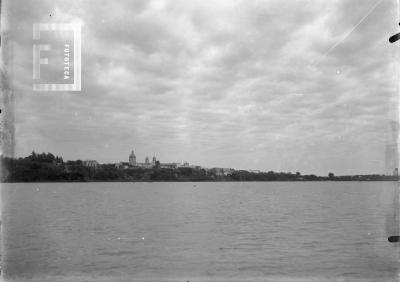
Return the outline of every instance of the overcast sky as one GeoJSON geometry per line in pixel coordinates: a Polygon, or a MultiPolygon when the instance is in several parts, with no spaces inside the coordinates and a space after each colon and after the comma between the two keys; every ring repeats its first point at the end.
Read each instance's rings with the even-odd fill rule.
{"type": "Polygon", "coordinates": [[[14,79],[16,156],[27,156],[32,150],[60,155],[65,159],[95,159],[101,162],[127,161],[130,151],[134,149],[139,162],[155,154],[161,162],[184,161],[208,167],[226,167],[322,174],[381,173],[385,172],[385,148],[389,141],[389,120],[396,118],[396,69],[393,61],[400,44],[388,44],[388,37],[399,31],[396,1],[390,0],[308,1],[238,1],[234,0],[104,1],[13,1],[7,0],[7,8],[13,57],[12,70],[14,79]],[[32,92],[32,23],[66,23],[79,21],[82,25],[82,92],[32,92]]]}

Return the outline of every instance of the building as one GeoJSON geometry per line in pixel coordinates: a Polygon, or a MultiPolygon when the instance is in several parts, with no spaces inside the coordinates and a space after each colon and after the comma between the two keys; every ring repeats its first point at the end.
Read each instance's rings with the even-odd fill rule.
{"type": "MultiPolygon", "coordinates": [[[[162,168],[175,169],[179,167],[187,167],[197,169],[201,169],[201,167],[197,166],[191,166],[186,162],[182,165],[183,164],[173,162],[169,163],[160,163],[157,159],[154,153],[153,155],[151,163],[150,160],[148,156],[145,157],[145,159],[144,163],[141,163],[136,161],[136,157],[133,150],[132,150],[130,155],[129,156],[129,165],[130,167],[141,168],[152,168],[157,167],[162,168]]],[[[126,167],[125,163],[120,162],[122,163],[116,164],[116,167],[126,167]]]]}
{"type": "Polygon", "coordinates": [[[217,176],[222,177],[220,176],[224,176],[224,173],[223,168],[212,168],[210,169],[209,170],[209,171],[217,176]]]}
{"type": "Polygon", "coordinates": [[[132,150],[130,155],[129,156],[129,164],[132,166],[136,166],[136,157],[133,150],[132,150]]]}
{"type": "Polygon", "coordinates": [[[137,163],[136,161],[135,165],[131,165],[137,168],[152,168],[154,166],[151,162],[150,164],[149,158],[150,157],[146,156],[145,161],[144,163],[137,163]]]}
{"type": "Polygon", "coordinates": [[[213,173],[217,176],[226,176],[234,172],[234,169],[230,168],[212,168],[208,170],[213,173]]]}
{"type": "Polygon", "coordinates": [[[179,163],[160,163],[160,168],[176,169],[179,165],[179,163]]]}
{"type": "Polygon", "coordinates": [[[397,167],[396,167],[393,172],[393,176],[398,177],[399,176],[398,169],[397,167]]]}
{"type": "Polygon", "coordinates": [[[232,168],[223,168],[223,171],[224,175],[228,175],[233,173],[235,170],[232,168]]]}
{"type": "Polygon", "coordinates": [[[115,167],[121,169],[127,169],[131,166],[129,162],[120,162],[116,164],[115,163],[115,167]]]}
{"type": "MultiPolygon", "coordinates": [[[[156,159],[154,155],[153,160],[153,161],[151,164],[147,155],[144,163],[140,163],[136,161],[136,155],[134,154],[134,150],[132,150],[130,155],[129,156],[129,165],[130,167],[143,168],[150,168],[154,166],[155,166],[156,159]]],[[[126,166],[125,163],[120,162],[123,164],[118,166],[120,167],[124,167],[126,166]]]]}
{"type": "Polygon", "coordinates": [[[97,161],[95,160],[84,160],[83,163],[84,166],[92,168],[97,168],[99,165],[97,161]]]}

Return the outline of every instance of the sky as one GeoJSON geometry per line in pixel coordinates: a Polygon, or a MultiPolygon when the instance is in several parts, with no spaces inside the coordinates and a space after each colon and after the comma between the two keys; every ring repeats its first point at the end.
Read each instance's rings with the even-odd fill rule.
{"type": "Polygon", "coordinates": [[[5,2],[6,38],[10,51],[7,58],[14,99],[15,156],[27,156],[32,150],[60,155],[66,160],[94,159],[102,163],[125,161],[133,149],[139,162],[154,155],[162,162],[186,161],[192,164],[210,167],[300,172],[326,175],[330,172],[337,174],[382,173],[386,171],[387,145],[394,141],[390,134],[390,120],[397,120],[398,67],[394,62],[399,44],[389,44],[388,38],[400,30],[397,2],[393,0],[299,1],[178,0],[64,1],[57,0],[35,1],[27,0],[9,1],[5,2]],[[82,27],[82,90],[77,92],[46,91],[32,91],[32,27],[34,23],[80,23],[82,27]]]}

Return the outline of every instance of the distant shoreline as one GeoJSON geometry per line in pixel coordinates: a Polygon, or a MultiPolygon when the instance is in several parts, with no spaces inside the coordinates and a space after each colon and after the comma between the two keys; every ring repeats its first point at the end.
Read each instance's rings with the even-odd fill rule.
{"type": "Polygon", "coordinates": [[[94,161],[82,161],[80,160],[64,162],[62,158],[49,153],[45,153],[37,154],[34,152],[28,157],[15,159],[1,156],[1,183],[19,183],[58,182],[62,183],[87,182],[129,182],[133,183],[152,182],[290,182],[331,181],[398,181],[398,175],[383,175],[377,174],[336,176],[331,172],[324,176],[319,176],[312,174],[306,174],[304,175],[299,172],[280,172],[268,171],[240,170],[229,168],[206,168],[199,166],[189,166],[185,165],[179,166],[163,167],[157,164],[151,167],[138,167],[126,165],[122,166],[115,164],[99,164],[94,161]]]}

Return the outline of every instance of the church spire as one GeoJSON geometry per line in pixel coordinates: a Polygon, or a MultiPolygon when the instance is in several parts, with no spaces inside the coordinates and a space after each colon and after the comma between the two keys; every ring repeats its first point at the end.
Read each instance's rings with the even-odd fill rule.
{"type": "Polygon", "coordinates": [[[129,163],[131,166],[135,166],[136,164],[136,157],[134,153],[134,150],[132,150],[130,155],[129,156],[129,163]]]}

